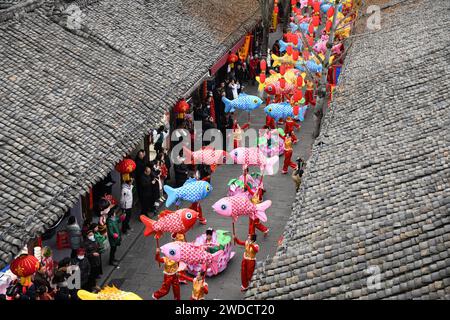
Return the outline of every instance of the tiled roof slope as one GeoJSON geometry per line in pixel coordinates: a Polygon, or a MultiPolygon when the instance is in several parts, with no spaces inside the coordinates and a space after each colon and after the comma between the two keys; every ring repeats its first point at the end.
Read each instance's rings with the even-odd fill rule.
{"type": "Polygon", "coordinates": [[[301,189],[293,206],[293,212],[285,229],[283,242],[273,257],[267,259],[255,272],[251,288],[246,295],[246,299],[450,299],[450,106],[450,68],[448,62],[450,39],[448,35],[450,2],[446,0],[429,1],[416,0],[403,2],[382,12],[382,30],[357,35],[348,56],[332,111],[326,116],[322,131],[313,148],[301,189]]]}
{"type": "Polygon", "coordinates": [[[204,0],[192,1],[159,1],[91,0],[77,1],[84,14],[81,31],[70,31],[59,24],[61,8],[50,1],[35,0],[29,8],[19,9],[21,13],[0,17],[0,105],[1,109],[0,126],[0,269],[13,257],[30,238],[54,224],[87,188],[106,175],[122,157],[132,150],[150,129],[160,123],[163,113],[205,75],[211,65],[253,27],[259,18],[259,10],[254,1],[233,0],[229,1],[204,0]]]}

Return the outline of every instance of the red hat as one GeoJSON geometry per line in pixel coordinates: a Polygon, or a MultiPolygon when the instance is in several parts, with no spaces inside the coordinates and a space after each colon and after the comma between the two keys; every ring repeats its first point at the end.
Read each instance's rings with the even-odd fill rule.
{"type": "Polygon", "coordinates": [[[77,250],[77,255],[84,255],[86,251],[85,250],[84,248],[80,248],[78,249],[77,250]]]}

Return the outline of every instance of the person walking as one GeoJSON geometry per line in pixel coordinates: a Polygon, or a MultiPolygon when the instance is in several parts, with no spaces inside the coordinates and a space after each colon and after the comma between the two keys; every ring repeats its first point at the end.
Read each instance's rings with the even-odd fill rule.
{"type": "Polygon", "coordinates": [[[128,178],[122,186],[120,203],[123,214],[125,214],[125,219],[122,224],[122,233],[126,235],[129,229],[130,230],[131,229],[129,224],[130,222],[133,204],[133,182],[132,178],[128,178]]]}
{"type": "Polygon", "coordinates": [[[249,284],[250,281],[254,272],[255,267],[256,263],[256,255],[259,250],[259,246],[256,243],[256,234],[250,234],[245,242],[240,240],[235,236],[234,239],[237,244],[245,247],[245,251],[243,257],[241,265],[241,280],[242,284],[241,287],[241,291],[245,291],[248,290],[249,284]]]}
{"type": "Polygon", "coordinates": [[[286,134],[284,138],[284,162],[282,170],[282,174],[287,174],[288,170],[288,166],[295,170],[297,169],[297,165],[291,160],[293,152],[292,143],[292,139],[290,135],[291,134],[286,134]]]}
{"type": "Polygon", "coordinates": [[[107,220],[107,228],[108,238],[110,246],[110,251],[109,264],[113,266],[118,266],[118,261],[115,257],[116,249],[120,246],[122,238],[121,237],[121,231],[119,225],[119,218],[113,211],[109,216],[107,220]]]}
{"type": "Polygon", "coordinates": [[[168,134],[168,133],[163,125],[161,125],[157,130],[156,134],[154,137],[154,142],[155,140],[154,147],[154,148],[157,154],[163,152],[163,146],[162,146],[168,134]]]}
{"type": "Polygon", "coordinates": [[[153,299],[157,300],[163,297],[169,293],[171,286],[172,288],[175,301],[176,300],[180,300],[180,289],[178,273],[179,263],[170,259],[166,257],[161,257],[159,247],[156,250],[155,260],[160,263],[164,263],[164,272],[163,270],[164,276],[163,283],[160,289],[153,293],[152,296],[153,299]]]}
{"type": "Polygon", "coordinates": [[[82,236],[81,229],[76,220],[75,216],[69,216],[68,221],[66,229],[68,231],[70,238],[70,245],[72,250],[71,255],[72,259],[76,258],[77,254],[77,250],[81,247],[82,240],[82,236]]]}
{"type": "Polygon", "coordinates": [[[141,192],[142,196],[141,203],[141,213],[148,216],[150,212],[155,213],[154,201],[155,202],[153,191],[154,190],[152,182],[153,178],[151,166],[149,163],[145,168],[144,173],[141,179],[141,192]]]}
{"type": "Polygon", "coordinates": [[[136,167],[135,171],[134,172],[134,177],[136,182],[136,186],[138,198],[141,205],[142,207],[142,193],[141,180],[144,173],[145,167],[147,163],[145,156],[146,154],[145,152],[142,148],[137,154],[135,159],[136,167]]]}

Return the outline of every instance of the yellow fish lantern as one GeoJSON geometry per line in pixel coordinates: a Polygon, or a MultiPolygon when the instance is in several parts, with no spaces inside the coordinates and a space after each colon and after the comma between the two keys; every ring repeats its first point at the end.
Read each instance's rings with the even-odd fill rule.
{"type": "Polygon", "coordinates": [[[272,59],[274,60],[273,67],[276,67],[281,65],[282,64],[287,64],[293,66],[297,63],[296,62],[291,55],[290,55],[286,53],[286,54],[281,57],[279,57],[274,54],[272,54],[272,59]]]}
{"type": "Polygon", "coordinates": [[[78,297],[82,300],[143,300],[141,297],[134,293],[130,292],[122,291],[118,289],[114,286],[107,286],[97,293],[92,293],[85,290],[78,290],[77,293],[78,297]]]}

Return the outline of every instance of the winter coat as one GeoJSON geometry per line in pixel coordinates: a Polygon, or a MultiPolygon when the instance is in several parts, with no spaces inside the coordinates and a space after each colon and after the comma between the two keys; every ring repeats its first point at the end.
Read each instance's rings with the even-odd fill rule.
{"type": "Polygon", "coordinates": [[[70,241],[71,249],[75,250],[81,247],[82,238],[81,229],[79,225],[75,223],[76,224],[68,225],[67,225],[66,229],[69,233],[70,237],[70,241]]]}
{"type": "Polygon", "coordinates": [[[131,209],[133,205],[133,185],[128,185],[130,184],[125,183],[122,187],[120,203],[122,209],[131,209]]]}
{"type": "Polygon", "coordinates": [[[100,255],[94,257],[94,253],[100,253],[99,250],[99,246],[97,242],[95,240],[93,241],[86,239],[83,245],[86,251],[86,257],[88,258],[91,268],[96,268],[100,266],[102,262],[101,259],[100,255]]]}
{"type": "Polygon", "coordinates": [[[121,232],[119,224],[118,219],[114,217],[114,218],[109,217],[107,220],[107,225],[108,239],[111,246],[120,246],[121,242],[121,232]],[[114,234],[116,234],[119,236],[116,238],[114,238],[114,234]]]}
{"type": "Polygon", "coordinates": [[[90,270],[91,272],[91,267],[88,259],[85,257],[84,259],[80,260],[77,258],[73,260],[74,262],[74,264],[78,265],[78,266],[80,270],[80,277],[81,287],[85,287],[88,282],[89,278],[90,270]]]}

